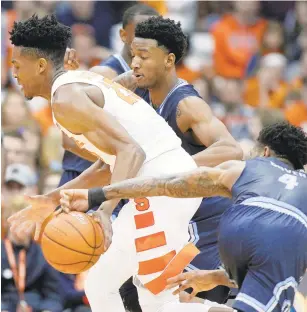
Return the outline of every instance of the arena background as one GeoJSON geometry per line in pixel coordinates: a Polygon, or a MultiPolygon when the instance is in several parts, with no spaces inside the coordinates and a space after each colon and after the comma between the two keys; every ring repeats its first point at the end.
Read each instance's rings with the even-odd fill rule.
{"type": "MultiPolygon", "coordinates": [[[[249,150],[262,127],[271,123],[285,119],[307,131],[307,1],[255,1],[251,2],[193,1],[139,1],[154,7],[163,15],[182,22],[183,28],[189,39],[189,48],[186,56],[178,65],[178,75],[194,85],[218,117],[224,122],[231,133],[241,144],[245,152],[249,150]],[[235,23],[238,18],[242,23],[235,23]]],[[[2,172],[2,238],[5,237],[7,227],[6,220],[11,213],[26,206],[23,194],[41,194],[56,187],[61,175],[61,164],[63,153],[61,132],[53,125],[49,103],[40,97],[29,101],[25,100],[11,74],[10,58],[12,50],[9,38],[9,32],[15,20],[25,20],[34,13],[40,16],[54,13],[61,22],[72,27],[73,36],[72,47],[76,49],[81,69],[87,69],[98,64],[112,54],[120,51],[122,44],[118,34],[124,10],[138,1],[73,1],[1,1],[1,70],[2,172]]],[[[57,292],[54,287],[50,287],[50,296],[63,303],[60,309],[89,309],[82,288],[83,275],[77,277],[60,275],[52,277],[62,290],[57,292]],[[64,292],[70,292],[65,298],[60,297],[64,292]]],[[[301,291],[307,296],[307,277],[300,286],[301,291]]],[[[1,290],[3,295],[10,297],[11,287],[5,287],[1,290]]],[[[2,285],[7,282],[7,272],[2,271],[2,285]]]]}

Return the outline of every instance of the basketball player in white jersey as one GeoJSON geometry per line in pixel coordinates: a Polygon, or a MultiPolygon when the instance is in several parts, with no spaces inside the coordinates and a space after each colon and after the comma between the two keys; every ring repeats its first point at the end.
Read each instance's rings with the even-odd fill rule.
{"type": "MultiPolygon", "coordinates": [[[[26,21],[15,23],[11,33],[11,41],[14,46],[12,60],[15,76],[21,86],[26,97],[42,96],[51,102],[55,124],[67,135],[74,139],[80,148],[97,155],[100,159],[111,167],[112,176],[107,168],[101,169],[98,162],[76,179],[60,188],[87,188],[95,186],[101,186],[137,176],[157,176],[196,169],[195,161],[181,148],[181,142],[164,120],[148,104],[126,89],[97,74],[85,71],[63,71],[63,60],[66,48],[71,37],[70,28],[59,24],[54,16],[40,19],[35,15],[26,21]]],[[[204,312],[208,310],[201,304],[180,304],[177,298],[172,296],[171,291],[165,291],[166,280],[182,271],[198,252],[194,246],[187,243],[189,238],[188,231],[189,221],[199,206],[201,199],[177,199],[165,197],[132,199],[122,210],[113,225],[113,238],[110,246],[97,263],[90,271],[85,286],[86,293],[93,311],[124,312],[124,308],[118,292],[119,287],[132,275],[137,277],[146,290],[140,297],[140,302],[143,312],[164,311],[162,312],[185,311],[204,312]]],[[[17,233],[36,225],[36,238],[42,223],[59,204],[59,188],[49,194],[33,198],[30,206],[10,218],[11,230],[17,233]]],[[[119,200],[106,202],[98,214],[107,239],[110,237],[110,215],[119,200]]],[[[169,54],[165,62],[166,66],[173,63],[174,54],[169,54]]]]}

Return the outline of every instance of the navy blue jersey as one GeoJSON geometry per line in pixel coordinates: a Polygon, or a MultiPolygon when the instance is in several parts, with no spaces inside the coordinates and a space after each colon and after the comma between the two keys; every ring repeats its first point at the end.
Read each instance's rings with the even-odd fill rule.
{"type": "Polygon", "coordinates": [[[291,169],[290,166],[276,158],[267,158],[261,157],[246,161],[246,165],[241,175],[232,188],[232,192],[234,203],[237,204],[244,202],[246,200],[257,197],[264,197],[279,201],[297,208],[307,215],[307,175],[301,171],[291,169]]]}
{"type": "MultiPolygon", "coordinates": [[[[119,75],[131,70],[130,66],[127,64],[123,57],[119,54],[115,54],[113,55],[112,55],[100,64],[100,66],[104,66],[108,67],[112,69],[119,75]]],[[[149,93],[147,90],[138,88],[133,92],[142,98],[147,102],[149,102],[149,93]]]]}
{"type": "MultiPolygon", "coordinates": [[[[229,199],[221,197],[215,197],[213,198],[204,198],[199,208],[193,217],[189,226],[190,242],[194,243],[201,251],[186,268],[187,271],[194,270],[209,270],[218,269],[221,265],[218,248],[218,229],[221,217],[224,212],[233,203],[229,199]]],[[[165,119],[176,134],[182,140],[182,148],[191,155],[196,154],[206,149],[206,146],[198,143],[194,137],[191,129],[184,133],[178,128],[176,113],[178,105],[182,100],[188,97],[194,97],[201,98],[197,91],[193,87],[185,81],[180,79],[174,88],[171,90],[157,110],[157,113],[165,119]]],[[[229,289],[223,286],[219,286],[210,291],[198,293],[198,297],[224,304],[228,297],[229,289]]]]}
{"type": "Polygon", "coordinates": [[[157,110],[158,113],[167,121],[170,126],[175,132],[178,137],[182,140],[182,147],[191,155],[197,154],[199,152],[203,151],[206,147],[203,145],[198,143],[193,136],[193,132],[190,128],[186,133],[182,133],[180,129],[178,128],[176,114],[177,107],[181,100],[193,96],[201,98],[197,91],[195,90],[193,86],[189,84],[185,81],[180,79],[178,84],[171,90],[163,102],[157,110]]]}
{"type": "Polygon", "coordinates": [[[307,182],[307,175],[303,172],[291,169],[289,165],[275,158],[268,158],[261,157],[246,161],[246,165],[242,173],[232,188],[234,205],[225,211],[220,221],[219,234],[219,248],[220,256],[224,266],[230,277],[236,281],[239,287],[239,292],[233,305],[235,309],[248,312],[261,311],[270,311],[274,312],[289,311],[293,303],[296,288],[307,268],[307,182]]]}
{"type": "MultiPolygon", "coordinates": [[[[201,98],[197,91],[196,91],[192,85],[181,79],[180,78],[178,84],[171,90],[157,110],[157,111],[168,123],[170,127],[174,130],[176,134],[181,140],[183,149],[191,155],[194,155],[206,149],[206,146],[198,143],[193,136],[193,131],[190,129],[184,133],[178,128],[176,112],[180,101],[188,97],[196,97],[201,98]]],[[[202,220],[210,218],[212,227],[206,221],[203,227],[209,240],[210,239],[212,244],[215,239],[215,234],[209,238],[208,234],[211,232],[212,234],[216,231],[215,226],[218,221],[217,216],[224,212],[227,207],[231,204],[231,200],[217,196],[216,198],[206,198],[202,203],[199,210],[196,213],[193,218],[200,226],[202,220]]]]}
{"type": "Polygon", "coordinates": [[[62,163],[62,167],[64,171],[74,171],[78,173],[81,173],[87,169],[92,165],[92,162],[91,162],[80,157],[66,150],[65,150],[62,163]]]}

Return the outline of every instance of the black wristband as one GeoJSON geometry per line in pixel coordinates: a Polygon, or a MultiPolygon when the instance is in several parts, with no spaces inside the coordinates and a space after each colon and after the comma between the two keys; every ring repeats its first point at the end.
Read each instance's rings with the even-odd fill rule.
{"type": "Polygon", "coordinates": [[[99,187],[101,188],[95,188],[89,189],[88,194],[88,202],[89,210],[95,207],[100,206],[103,202],[107,200],[104,193],[103,188],[99,187]]]}

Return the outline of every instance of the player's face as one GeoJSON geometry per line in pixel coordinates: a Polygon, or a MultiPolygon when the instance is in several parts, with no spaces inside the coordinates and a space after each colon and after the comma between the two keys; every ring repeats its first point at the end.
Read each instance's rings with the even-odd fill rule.
{"type": "Polygon", "coordinates": [[[17,80],[18,84],[21,88],[24,95],[27,99],[31,99],[35,96],[40,95],[40,91],[43,80],[41,75],[42,71],[40,60],[42,59],[37,59],[37,57],[28,54],[22,53],[22,48],[18,47],[14,47],[12,57],[13,71],[13,75],[17,80]]]}
{"type": "Polygon", "coordinates": [[[137,79],[137,84],[139,88],[147,88],[149,89],[155,87],[158,83],[160,84],[162,80],[166,73],[166,68],[168,57],[168,53],[160,47],[158,47],[156,40],[150,39],[139,38],[135,38],[132,43],[131,47],[132,57],[132,62],[131,66],[137,79]]]}

